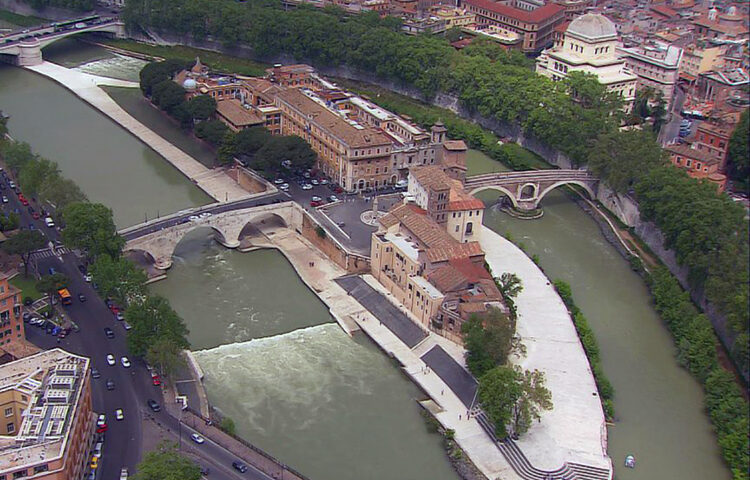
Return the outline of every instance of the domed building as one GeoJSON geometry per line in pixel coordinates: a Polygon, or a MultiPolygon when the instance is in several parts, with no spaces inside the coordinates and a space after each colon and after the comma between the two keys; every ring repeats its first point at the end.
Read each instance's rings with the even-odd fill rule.
{"type": "Polygon", "coordinates": [[[543,52],[538,58],[536,64],[536,72],[549,77],[556,81],[562,80],[569,72],[580,71],[596,75],[601,83],[610,91],[616,92],[623,97],[626,111],[630,112],[635,97],[637,77],[628,71],[624,61],[619,58],[616,51],[620,45],[614,23],[601,14],[585,14],[573,20],[567,28],[562,42],[543,52]]]}

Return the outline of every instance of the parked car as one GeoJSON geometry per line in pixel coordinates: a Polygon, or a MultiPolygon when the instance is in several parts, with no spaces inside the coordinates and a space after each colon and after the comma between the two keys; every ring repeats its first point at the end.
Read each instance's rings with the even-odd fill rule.
{"type": "Polygon", "coordinates": [[[84,277],[84,281],[88,283],[90,283],[91,282],[93,278],[91,274],[85,274],[84,277]]]}
{"type": "Polygon", "coordinates": [[[122,356],[124,357],[121,357],[121,363],[124,368],[128,368],[132,365],[131,364],[129,360],[126,356],[122,356]]]}
{"type": "Polygon", "coordinates": [[[96,368],[92,368],[91,373],[92,378],[97,379],[101,377],[100,373],[96,368]]]}
{"type": "Polygon", "coordinates": [[[127,331],[131,329],[132,327],[127,321],[123,321],[122,324],[123,328],[127,331]]]}
{"type": "Polygon", "coordinates": [[[303,190],[311,190],[313,188],[311,184],[306,183],[301,186],[302,191],[303,190]]]}
{"type": "Polygon", "coordinates": [[[198,444],[203,444],[205,441],[205,439],[200,435],[196,433],[194,433],[190,435],[191,440],[198,444]]]}
{"type": "Polygon", "coordinates": [[[109,327],[105,327],[104,330],[105,336],[110,339],[113,339],[115,336],[114,331],[109,327]]]}
{"type": "Polygon", "coordinates": [[[158,386],[162,384],[161,383],[160,376],[156,373],[152,371],[151,373],[152,383],[154,386],[158,386]]]}
{"type": "Polygon", "coordinates": [[[116,420],[121,421],[124,419],[124,414],[123,409],[119,408],[115,410],[115,416],[116,420]]]}
{"type": "Polygon", "coordinates": [[[77,267],[80,272],[84,275],[87,273],[87,269],[86,268],[83,264],[79,264],[77,267]]]}
{"type": "Polygon", "coordinates": [[[124,467],[123,467],[120,472],[120,480],[127,480],[128,478],[128,469],[124,467]]]}
{"type": "Polygon", "coordinates": [[[285,183],[285,180],[282,178],[276,178],[278,179],[274,180],[274,184],[279,185],[281,185],[285,183]]]}
{"type": "Polygon", "coordinates": [[[115,359],[115,358],[112,354],[108,354],[106,357],[107,363],[109,366],[114,366],[116,362],[115,359]]]}
{"type": "Polygon", "coordinates": [[[97,422],[97,426],[100,427],[106,425],[106,415],[104,414],[100,414],[98,417],[97,422]]]}
{"type": "Polygon", "coordinates": [[[150,409],[155,412],[159,412],[161,409],[160,405],[154,400],[152,399],[147,399],[147,404],[150,409]]]}
{"type": "Polygon", "coordinates": [[[81,303],[86,302],[87,299],[85,295],[81,293],[79,293],[78,296],[78,298],[81,303]]]}
{"type": "Polygon", "coordinates": [[[290,187],[288,183],[284,183],[280,185],[279,188],[282,191],[288,191],[290,187]]]}
{"type": "Polygon", "coordinates": [[[113,380],[111,379],[107,379],[106,382],[106,387],[108,391],[114,390],[115,386],[115,384],[113,380]]]}

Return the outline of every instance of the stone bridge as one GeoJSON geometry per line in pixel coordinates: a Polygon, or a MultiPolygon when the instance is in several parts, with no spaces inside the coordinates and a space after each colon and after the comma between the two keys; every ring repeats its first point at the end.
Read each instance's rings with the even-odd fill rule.
{"type": "MultiPolygon", "coordinates": [[[[41,64],[43,61],[41,49],[54,42],[76,34],[95,32],[105,32],[110,33],[119,38],[126,38],[125,26],[123,22],[116,18],[101,18],[87,22],[75,23],[62,29],[53,25],[42,26],[17,32],[13,32],[3,37],[0,41],[0,58],[5,58],[9,63],[13,63],[19,66],[32,66],[41,64]],[[75,25],[82,27],[77,29],[75,25]]],[[[76,22],[74,20],[65,23],[76,22]]]]}
{"type": "Polygon", "coordinates": [[[591,198],[595,198],[599,179],[586,170],[549,169],[551,170],[537,170],[517,172],[502,172],[477,175],[467,177],[464,185],[467,192],[474,194],[480,191],[490,189],[502,192],[508,196],[514,207],[520,210],[533,210],[538,208],[539,202],[552,190],[563,185],[577,185],[585,189],[591,198]]]}
{"type": "Polygon", "coordinates": [[[227,204],[216,204],[203,208],[186,211],[167,218],[128,228],[120,232],[126,240],[124,252],[141,252],[152,260],[156,268],[163,270],[170,268],[172,264],[172,257],[177,246],[188,233],[199,228],[210,228],[214,230],[216,240],[227,248],[239,247],[241,239],[247,231],[247,227],[265,221],[274,216],[289,228],[301,229],[303,218],[303,211],[299,205],[290,201],[286,202],[262,205],[246,206],[239,202],[235,205],[227,204]]]}

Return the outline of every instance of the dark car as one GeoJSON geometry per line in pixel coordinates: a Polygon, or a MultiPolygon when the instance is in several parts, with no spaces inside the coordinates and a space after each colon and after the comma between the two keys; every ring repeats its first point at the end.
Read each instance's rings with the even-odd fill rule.
{"type": "Polygon", "coordinates": [[[99,371],[95,368],[92,368],[91,373],[92,378],[97,379],[101,377],[101,375],[99,371]]]}
{"type": "Polygon", "coordinates": [[[49,267],[49,269],[48,270],[50,275],[54,275],[56,272],[56,271],[53,267],[49,267]]]}
{"type": "Polygon", "coordinates": [[[107,379],[106,384],[106,389],[110,391],[115,389],[115,384],[113,380],[111,379],[107,379]]]}
{"type": "Polygon", "coordinates": [[[81,274],[86,274],[87,271],[85,266],[81,264],[80,263],[77,267],[81,274]]]}
{"type": "Polygon", "coordinates": [[[205,476],[209,475],[211,470],[210,469],[209,467],[200,465],[200,468],[201,474],[205,476]]]}
{"type": "Polygon", "coordinates": [[[232,464],[233,467],[240,472],[243,473],[247,472],[248,468],[248,466],[243,463],[239,461],[234,461],[232,464]]]}
{"type": "Polygon", "coordinates": [[[79,292],[78,297],[79,301],[82,302],[86,302],[87,299],[84,294],[80,293],[79,292]]]}
{"type": "Polygon", "coordinates": [[[161,409],[160,405],[155,401],[152,399],[148,399],[147,402],[147,404],[151,410],[155,412],[159,412],[161,409]]]}
{"type": "Polygon", "coordinates": [[[114,332],[111,328],[107,327],[105,327],[104,330],[105,336],[110,339],[114,338],[114,332]]]}

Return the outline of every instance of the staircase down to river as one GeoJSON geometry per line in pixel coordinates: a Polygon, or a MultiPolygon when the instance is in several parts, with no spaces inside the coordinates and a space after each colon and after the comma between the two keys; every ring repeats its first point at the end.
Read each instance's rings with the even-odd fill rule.
{"type": "Polygon", "coordinates": [[[517,475],[525,480],[611,480],[610,472],[606,469],[570,462],[565,462],[562,467],[552,471],[538,469],[531,464],[514,440],[509,437],[500,441],[496,436],[492,425],[484,412],[480,412],[476,418],[483,429],[495,442],[498,448],[517,475]]]}

